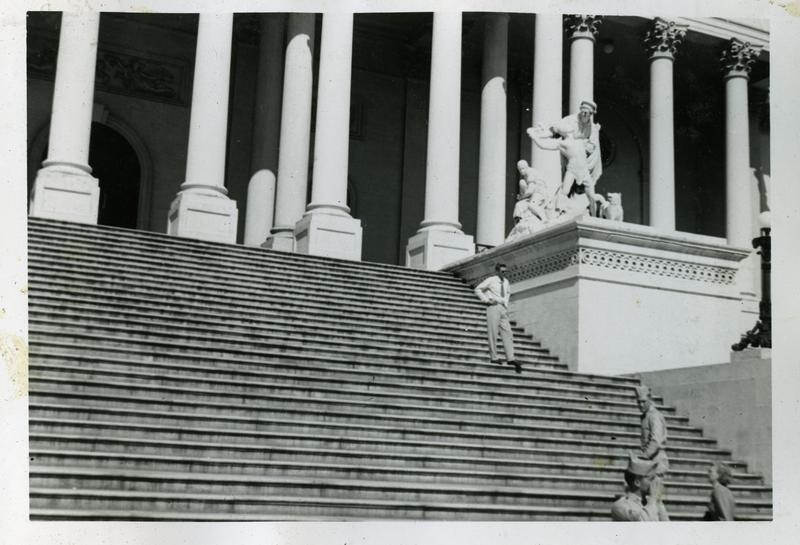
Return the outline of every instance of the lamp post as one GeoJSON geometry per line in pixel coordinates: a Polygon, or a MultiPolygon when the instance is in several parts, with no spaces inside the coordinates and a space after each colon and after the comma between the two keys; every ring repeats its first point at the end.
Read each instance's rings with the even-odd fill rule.
{"type": "Polygon", "coordinates": [[[759,254],[761,258],[761,290],[762,294],[759,306],[759,319],[753,328],[742,335],[741,341],[731,346],[733,351],[742,351],[749,346],[756,348],[771,348],[771,300],[770,296],[771,246],[770,227],[761,227],[761,236],[752,239],[753,248],[760,248],[759,254]]]}

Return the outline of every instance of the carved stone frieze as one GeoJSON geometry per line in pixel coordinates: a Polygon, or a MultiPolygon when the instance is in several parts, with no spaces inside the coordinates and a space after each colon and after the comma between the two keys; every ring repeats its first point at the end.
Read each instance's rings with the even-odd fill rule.
{"type": "Polygon", "coordinates": [[[762,48],[736,38],[732,38],[723,52],[720,59],[723,72],[727,75],[742,75],[747,76],[761,51],[762,48]]]}
{"type": "Polygon", "coordinates": [[[651,27],[646,33],[644,39],[644,43],[647,50],[651,57],[662,56],[674,57],[680,44],[685,36],[689,25],[680,24],[658,17],[653,20],[651,27]]]}
{"type": "MultiPolygon", "coordinates": [[[[96,88],[104,91],[162,102],[184,105],[188,103],[188,78],[191,73],[187,62],[179,59],[156,58],[136,52],[124,52],[105,48],[98,50],[96,69],[96,88]]],[[[27,62],[29,77],[48,80],[54,80],[56,70],[58,43],[56,39],[38,34],[31,34],[28,39],[27,62]]]]}
{"type": "Polygon", "coordinates": [[[585,37],[596,38],[599,31],[599,26],[602,22],[602,16],[594,15],[565,15],[565,29],[569,38],[585,37]]]}
{"type": "Polygon", "coordinates": [[[575,265],[582,265],[693,281],[724,285],[731,285],[735,282],[736,268],[706,265],[663,258],[653,257],[618,251],[578,247],[536,259],[516,267],[512,266],[508,273],[509,280],[513,283],[560,271],[575,265]]]}

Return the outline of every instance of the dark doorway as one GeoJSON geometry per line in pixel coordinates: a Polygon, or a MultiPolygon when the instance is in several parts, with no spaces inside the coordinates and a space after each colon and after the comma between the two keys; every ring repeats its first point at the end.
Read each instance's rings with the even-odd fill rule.
{"type": "Polygon", "coordinates": [[[137,222],[141,169],[136,152],[123,136],[108,126],[96,122],[92,123],[89,160],[93,176],[99,179],[100,196],[98,224],[130,228],[137,228],[137,222]]]}
{"type": "MultiPolygon", "coordinates": [[[[91,130],[90,143],[89,164],[92,168],[92,175],[99,179],[100,195],[98,218],[98,224],[133,229],[137,228],[139,194],[141,177],[141,167],[135,151],[125,138],[115,130],[101,123],[93,122],[91,130]]],[[[42,160],[48,155],[46,145],[42,160]]]]}

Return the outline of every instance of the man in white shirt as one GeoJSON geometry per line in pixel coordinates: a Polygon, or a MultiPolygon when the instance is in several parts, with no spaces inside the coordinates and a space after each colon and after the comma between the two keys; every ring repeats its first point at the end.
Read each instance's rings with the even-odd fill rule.
{"type": "Polygon", "coordinates": [[[513,342],[513,336],[508,316],[508,307],[510,299],[510,283],[505,276],[506,264],[499,263],[494,266],[496,274],[487,278],[475,288],[475,292],[479,299],[487,305],[487,321],[490,356],[492,363],[501,363],[497,355],[497,338],[499,333],[502,340],[507,364],[514,365],[516,373],[521,373],[521,365],[515,361],[513,342]]]}

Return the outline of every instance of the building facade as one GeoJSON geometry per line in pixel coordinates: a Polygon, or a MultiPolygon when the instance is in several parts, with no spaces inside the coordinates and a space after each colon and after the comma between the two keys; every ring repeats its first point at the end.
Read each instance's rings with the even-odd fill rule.
{"type": "Polygon", "coordinates": [[[747,248],[759,229],[758,215],[765,210],[769,179],[768,34],[757,25],[720,20],[664,20],[657,18],[480,13],[167,15],[30,13],[29,17],[28,70],[29,183],[33,214],[290,250],[433,268],[503,241],[510,228],[518,176],[514,164],[524,158],[551,177],[560,177],[558,153],[538,151],[524,133],[533,123],[549,123],[575,111],[581,99],[597,102],[604,167],[597,191],[622,193],[626,222],[662,229],[728,238],[729,244],[747,248]],[[428,256],[426,248],[449,248],[453,255],[428,256]]]}

